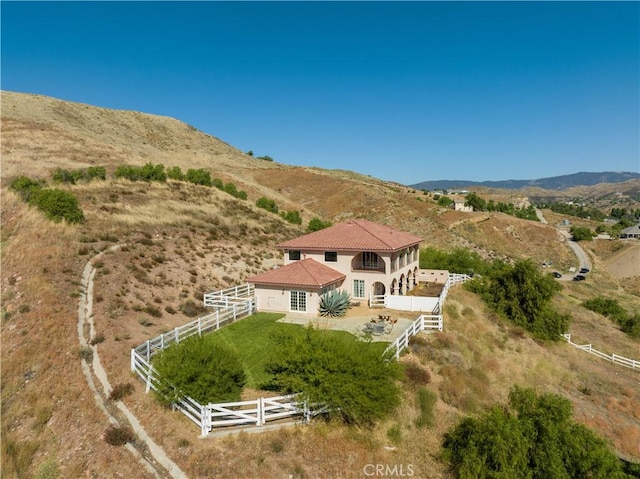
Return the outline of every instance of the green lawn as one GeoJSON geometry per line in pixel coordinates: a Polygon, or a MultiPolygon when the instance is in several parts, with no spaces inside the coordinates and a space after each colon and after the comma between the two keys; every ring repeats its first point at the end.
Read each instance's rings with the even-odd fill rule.
{"type": "MultiPolygon", "coordinates": [[[[287,328],[293,334],[303,334],[304,329],[301,325],[280,323],[275,322],[285,315],[278,313],[259,313],[240,320],[213,333],[212,337],[236,351],[243,364],[247,378],[246,386],[257,389],[269,379],[264,370],[264,365],[268,357],[271,346],[269,338],[272,332],[277,329],[287,328]]],[[[327,331],[328,334],[344,336],[357,340],[353,335],[344,331],[327,331]]],[[[371,343],[375,347],[380,347],[380,355],[388,345],[387,343],[371,343]]]]}

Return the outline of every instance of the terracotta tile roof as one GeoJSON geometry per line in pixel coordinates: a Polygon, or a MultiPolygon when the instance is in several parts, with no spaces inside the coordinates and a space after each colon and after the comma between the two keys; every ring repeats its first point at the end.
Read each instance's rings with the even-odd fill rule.
{"type": "Polygon", "coordinates": [[[345,275],[312,259],[304,259],[246,279],[248,283],[264,285],[322,288],[344,279],[345,275]]]}
{"type": "Polygon", "coordinates": [[[380,252],[397,251],[410,246],[418,244],[422,241],[420,237],[369,221],[360,219],[353,219],[335,225],[279,244],[278,248],[287,250],[291,249],[298,250],[365,251],[380,252]]]}

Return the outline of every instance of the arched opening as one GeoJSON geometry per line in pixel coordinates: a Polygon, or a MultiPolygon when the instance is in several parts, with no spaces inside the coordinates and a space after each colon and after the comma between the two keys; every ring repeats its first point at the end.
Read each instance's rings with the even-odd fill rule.
{"type": "Polygon", "coordinates": [[[406,285],[405,279],[405,275],[403,274],[402,274],[399,280],[398,287],[398,293],[399,295],[403,295],[404,293],[404,289],[406,285]]]}
{"type": "Polygon", "coordinates": [[[394,278],[391,283],[390,288],[390,293],[391,295],[395,295],[397,291],[397,280],[394,278]]]}
{"type": "Polygon", "coordinates": [[[373,288],[373,294],[376,296],[381,296],[386,294],[386,289],[384,284],[380,282],[376,282],[372,284],[373,288]]]}

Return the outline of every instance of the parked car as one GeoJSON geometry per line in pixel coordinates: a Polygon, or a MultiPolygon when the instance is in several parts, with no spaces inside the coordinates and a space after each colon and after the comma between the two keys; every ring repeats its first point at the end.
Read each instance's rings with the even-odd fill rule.
{"type": "Polygon", "coordinates": [[[580,268],[579,273],[585,274],[583,273],[587,273],[591,270],[588,268],[580,268]]]}
{"type": "Polygon", "coordinates": [[[587,278],[582,274],[579,274],[573,277],[573,281],[583,281],[587,278]]]}
{"type": "Polygon", "coordinates": [[[562,274],[561,273],[556,271],[552,273],[555,278],[561,278],[562,276],[562,274]]]}

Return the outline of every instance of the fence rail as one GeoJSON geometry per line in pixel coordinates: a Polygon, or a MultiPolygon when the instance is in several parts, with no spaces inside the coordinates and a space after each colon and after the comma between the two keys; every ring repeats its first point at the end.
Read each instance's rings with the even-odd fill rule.
{"type": "Polygon", "coordinates": [[[591,344],[579,345],[571,341],[571,334],[563,334],[564,339],[571,345],[577,348],[597,356],[601,358],[623,366],[629,367],[629,368],[640,371],[640,361],[627,358],[616,354],[608,355],[600,351],[593,348],[591,344]]]}
{"type": "Polygon", "coordinates": [[[386,348],[385,353],[388,351],[394,351],[395,358],[398,359],[401,351],[409,345],[409,339],[420,332],[427,330],[433,330],[442,331],[443,327],[443,319],[442,315],[420,315],[393,343],[386,348]]]}

